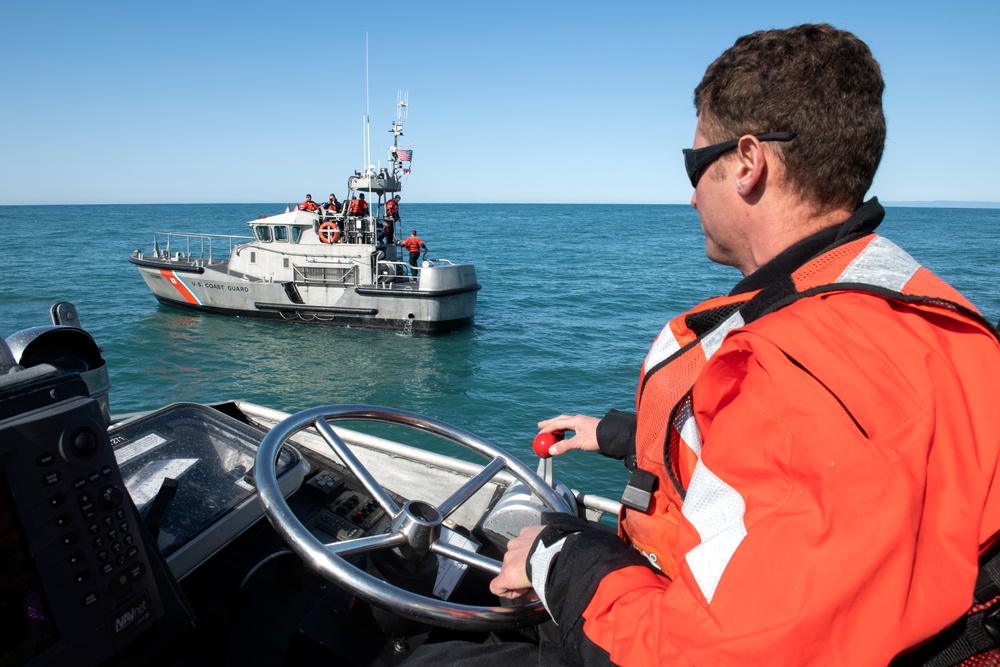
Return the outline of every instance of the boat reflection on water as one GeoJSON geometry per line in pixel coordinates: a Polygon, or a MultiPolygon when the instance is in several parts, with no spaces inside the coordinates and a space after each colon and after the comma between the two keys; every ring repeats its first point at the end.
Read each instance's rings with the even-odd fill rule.
{"type": "Polygon", "coordinates": [[[312,327],[280,327],[268,322],[216,316],[198,316],[160,308],[139,318],[109,351],[117,410],[144,409],[176,400],[207,402],[234,396],[293,411],[321,403],[348,403],[361,402],[402,406],[466,424],[470,416],[448,401],[469,386],[478,365],[474,353],[478,342],[471,328],[445,337],[392,334],[367,330],[312,327]]]}

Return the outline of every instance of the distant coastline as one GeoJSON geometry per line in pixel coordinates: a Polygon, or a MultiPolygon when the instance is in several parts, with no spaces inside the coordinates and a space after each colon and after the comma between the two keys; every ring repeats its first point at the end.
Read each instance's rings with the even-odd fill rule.
{"type": "Polygon", "coordinates": [[[1000,208],[1000,202],[974,201],[947,201],[937,200],[935,201],[885,201],[881,202],[884,206],[891,207],[916,207],[939,208],[976,208],[989,209],[1000,208]]]}

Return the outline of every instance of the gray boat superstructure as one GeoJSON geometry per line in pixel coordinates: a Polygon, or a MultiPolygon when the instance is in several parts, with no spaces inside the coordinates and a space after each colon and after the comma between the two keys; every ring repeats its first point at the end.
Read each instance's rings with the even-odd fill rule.
{"type": "Polygon", "coordinates": [[[186,232],[155,232],[151,254],[137,250],[129,257],[156,298],[163,304],[189,310],[285,321],[398,330],[432,334],[458,329],[472,324],[479,286],[473,264],[423,256],[416,269],[403,260],[397,248],[398,221],[387,219],[384,203],[402,189],[403,162],[411,153],[399,145],[406,102],[401,99],[396,121],[391,128],[395,138],[389,153],[389,168],[369,166],[348,178],[349,195],[339,212],[325,209],[310,211],[297,208],[249,221],[249,237],[186,232]],[[352,200],[363,193],[370,208],[364,213],[350,213],[352,200]]]}

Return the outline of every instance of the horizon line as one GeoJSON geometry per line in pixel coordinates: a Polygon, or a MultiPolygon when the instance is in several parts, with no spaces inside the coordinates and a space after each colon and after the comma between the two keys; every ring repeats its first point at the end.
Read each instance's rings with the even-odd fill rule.
{"type": "MultiPolygon", "coordinates": [[[[182,205],[186,206],[209,205],[213,206],[224,205],[262,205],[295,206],[297,202],[287,203],[274,201],[216,202],[124,202],[60,203],[0,203],[0,207],[69,206],[161,206],[182,205]]],[[[409,201],[405,205],[479,205],[502,206],[564,206],[568,205],[579,206],[690,206],[689,202],[652,202],[648,203],[624,202],[534,202],[530,201],[518,202],[437,202],[409,201]]],[[[910,207],[914,208],[931,207],[987,208],[1000,208],[1000,201],[962,200],[902,200],[890,201],[880,201],[883,206],[892,207],[910,207]]]]}

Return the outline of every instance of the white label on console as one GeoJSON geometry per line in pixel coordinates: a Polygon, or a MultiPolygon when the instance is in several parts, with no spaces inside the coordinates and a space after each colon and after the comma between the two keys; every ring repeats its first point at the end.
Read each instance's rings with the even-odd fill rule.
{"type": "Polygon", "coordinates": [[[150,433],[129,444],[115,450],[115,456],[120,467],[123,466],[133,459],[146,453],[167,442],[166,439],[154,433],[150,433]]]}
{"type": "MultiPolygon", "coordinates": [[[[460,582],[469,565],[438,555],[438,570],[434,588],[434,595],[440,599],[447,600],[460,582]]],[[[448,528],[442,527],[439,539],[449,544],[471,552],[477,552],[479,545],[474,541],[448,528]]]]}

